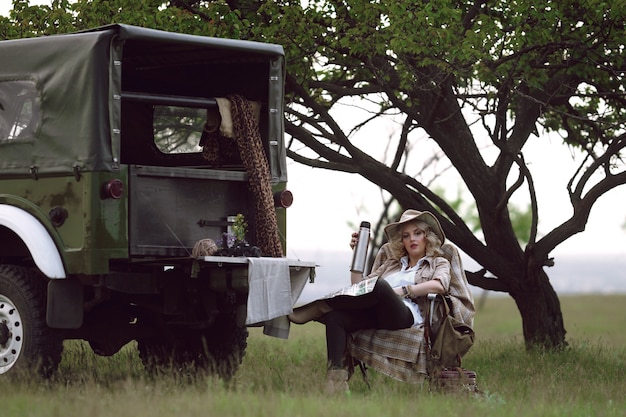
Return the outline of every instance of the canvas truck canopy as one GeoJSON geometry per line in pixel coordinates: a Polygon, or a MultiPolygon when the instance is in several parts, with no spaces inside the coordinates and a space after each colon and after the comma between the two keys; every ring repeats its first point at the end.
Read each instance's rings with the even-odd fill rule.
{"type": "MultiPolygon", "coordinates": [[[[237,93],[264,104],[264,121],[273,179],[286,182],[283,109],[284,73],[284,52],[280,45],[180,34],[125,25],[110,25],[83,32],[0,42],[0,169],[3,175],[63,174],[90,171],[113,171],[119,168],[122,132],[124,113],[122,103],[125,99],[137,101],[166,97],[172,104],[181,99],[187,105],[197,99],[196,107],[204,107],[209,99],[237,93]]],[[[129,133],[124,140],[133,140],[129,133]]]]}

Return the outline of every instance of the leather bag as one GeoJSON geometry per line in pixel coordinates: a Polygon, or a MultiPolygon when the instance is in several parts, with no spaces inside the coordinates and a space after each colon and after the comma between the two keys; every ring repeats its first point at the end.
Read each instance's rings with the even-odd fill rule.
{"type": "Polygon", "coordinates": [[[468,352],[474,342],[475,334],[473,329],[468,325],[455,318],[451,313],[451,302],[450,298],[437,295],[440,299],[437,305],[437,309],[440,313],[441,319],[435,333],[431,327],[430,322],[430,316],[433,312],[428,311],[426,319],[425,330],[427,353],[427,369],[430,374],[443,369],[457,368],[461,367],[461,359],[464,354],[468,352]]]}

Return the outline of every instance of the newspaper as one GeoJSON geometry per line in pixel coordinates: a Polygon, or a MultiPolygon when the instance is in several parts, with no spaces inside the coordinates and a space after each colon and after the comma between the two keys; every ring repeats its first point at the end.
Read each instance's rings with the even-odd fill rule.
{"type": "Polygon", "coordinates": [[[328,295],[321,299],[327,299],[335,297],[340,295],[357,296],[361,295],[366,294],[372,291],[378,278],[379,277],[375,277],[363,280],[348,287],[343,288],[328,295]]]}

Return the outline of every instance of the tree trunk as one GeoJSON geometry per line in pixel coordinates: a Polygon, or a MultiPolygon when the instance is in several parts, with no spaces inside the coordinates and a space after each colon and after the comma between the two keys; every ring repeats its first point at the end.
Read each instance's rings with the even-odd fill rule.
{"type": "Polygon", "coordinates": [[[521,315],[522,321],[523,333],[527,348],[538,347],[544,347],[550,349],[559,349],[566,346],[564,323],[559,299],[542,267],[539,265],[528,269],[528,275],[524,282],[518,283],[520,290],[509,293],[515,301],[521,315]]]}

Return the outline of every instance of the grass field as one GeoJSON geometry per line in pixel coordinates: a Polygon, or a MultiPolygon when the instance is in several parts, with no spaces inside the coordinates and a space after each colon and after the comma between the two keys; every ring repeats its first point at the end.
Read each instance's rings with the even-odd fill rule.
{"type": "Polygon", "coordinates": [[[0,416],[155,416],[392,416],[397,415],[458,416],[626,416],[626,396],[623,391],[626,380],[626,337],[623,330],[626,323],[625,296],[578,296],[561,298],[570,347],[561,353],[535,351],[529,352],[524,349],[519,316],[512,299],[501,297],[477,298],[478,312],[475,325],[478,340],[464,360],[464,366],[477,372],[481,396],[471,398],[430,393],[427,384],[420,386],[401,383],[370,371],[372,389],[368,388],[358,373],[350,380],[351,395],[328,398],[323,395],[325,354],[324,327],[316,323],[293,327],[289,341],[262,336],[260,329],[251,329],[247,352],[240,370],[232,381],[225,382],[209,376],[179,377],[168,376],[152,377],[146,374],[138,358],[134,344],[130,344],[112,358],[96,357],[84,343],[66,341],[66,350],[58,374],[50,381],[26,380],[17,381],[0,376],[0,416]]]}

